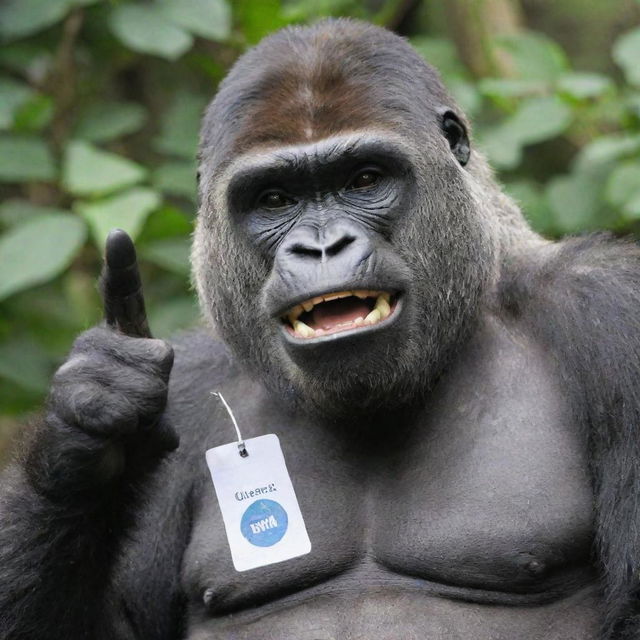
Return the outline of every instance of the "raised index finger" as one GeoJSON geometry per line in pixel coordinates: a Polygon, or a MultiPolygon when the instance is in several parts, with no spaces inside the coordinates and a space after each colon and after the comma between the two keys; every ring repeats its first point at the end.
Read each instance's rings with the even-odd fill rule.
{"type": "Polygon", "coordinates": [[[100,281],[100,287],[104,304],[105,318],[108,325],[126,335],[134,337],[151,337],[146,314],[141,281],[133,242],[127,233],[120,229],[115,229],[109,233],[106,242],[105,261],[100,281]]]}

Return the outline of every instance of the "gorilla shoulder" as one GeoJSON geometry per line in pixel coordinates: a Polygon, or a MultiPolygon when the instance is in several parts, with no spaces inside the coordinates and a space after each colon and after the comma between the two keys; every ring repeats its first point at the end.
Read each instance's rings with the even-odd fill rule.
{"type": "MultiPolygon", "coordinates": [[[[601,332],[630,340],[630,347],[640,336],[636,319],[640,310],[640,248],[634,241],[617,239],[605,232],[587,236],[569,238],[557,243],[549,244],[509,261],[503,270],[499,288],[499,298],[505,310],[514,317],[533,324],[538,314],[545,314],[556,309],[564,315],[564,320],[558,317],[559,325],[555,328],[559,333],[567,331],[566,339],[593,340],[601,332]],[[587,335],[577,335],[566,323],[584,324],[587,335]],[[625,328],[626,334],[619,333],[625,328]]],[[[548,319],[544,324],[551,330],[551,323],[548,319]]]]}

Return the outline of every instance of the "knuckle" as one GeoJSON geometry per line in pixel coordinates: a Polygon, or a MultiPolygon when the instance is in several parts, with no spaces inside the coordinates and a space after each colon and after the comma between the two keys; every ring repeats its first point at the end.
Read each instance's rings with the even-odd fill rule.
{"type": "Polygon", "coordinates": [[[78,382],[74,384],[66,385],[56,393],[52,399],[55,413],[67,423],[88,431],[105,432],[112,430],[119,432],[126,431],[133,429],[137,423],[137,413],[134,406],[127,397],[123,394],[108,388],[104,385],[93,381],[78,382]]]}
{"type": "Polygon", "coordinates": [[[165,408],[168,391],[168,386],[162,378],[156,375],[143,372],[136,368],[127,367],[120,371],[117,381],[113,384],[113,390],[118,392],[121,396],[126,398],[129,404],[140,418],[144,421],[151,419],[161,412],[165,408]]]}
{"type": "Polygon", "coordinates": [[[151,357],[163,370],[172,368],[174,357],[174,351],[171,345],[166,341],[159,339],[148,339],[148,345],[151,357]]]}
{"type": "Polygon", "coordinates": [[[71,352],[72,354],[81,353],[86,353],[98,351],[104,351],[108,344],[112,344],[114,340],[114,336],[113,332],[103,327],[98,326],[88,330],[79,335],[74,342],[71,352]]]}
{"type": "Polygon", "coordinates": [[[87,367],[91,361],[89,357],[83,354],[73,355],[59,367],[54,374],[53,379],[53,385],[66,384],[71,379],[87,376],[87,367]]]}
{"type": "Polygon", "coordinates": [[[133,395],[138,402],[147,406],[151,403],[159,403],[166,399],[168,387],[166,383],[160,378],[153,376],[140,376],[136,383],[129,385],[133,395]]]}

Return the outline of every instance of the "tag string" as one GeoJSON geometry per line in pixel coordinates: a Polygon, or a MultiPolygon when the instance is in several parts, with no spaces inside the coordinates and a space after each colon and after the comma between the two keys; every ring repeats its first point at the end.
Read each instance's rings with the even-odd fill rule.
{"type": "Polygon", "coordinates": [[[236,419],[234,415],[232,410],[220,392],[211,392],[212,395],[219,397],[230,417],[234,425],[238,440],[237,441],[239,453],[241,457],[248,457],[249,454],[246,448],[245,443],[243,439],[236,419]]]}

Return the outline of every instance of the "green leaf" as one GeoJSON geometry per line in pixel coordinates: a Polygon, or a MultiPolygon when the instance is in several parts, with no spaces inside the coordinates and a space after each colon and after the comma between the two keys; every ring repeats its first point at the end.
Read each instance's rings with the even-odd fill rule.
{"type": "Polygon", "coordinates": [[[188,276],[190,272],[190,241],[188,237],[180,237],[156,241],[145,245],[141,248],[141,252],[145,259],[163,268],[182,276],[188,276]]]}
{"type": "Polygon", "coordinates": [[[468,75],[466,69],[459,56],[456,47],[450,39],[445,38],[421,36],[411,39],[411,44],[425,60],[427,62],[438,69],[442,75],[446,78],[453,76],[463,77],[468,75]]]}
{"type": "Polygon", "coordinates": [[[140,182],[146,175],[145,169],[140,165],[118,155],[100,150],[85,142],[75,141],[68,144],[63,169],[63,181],[67,190],[76,195],[102,195],[140,182]]]}
{"type": "Polygon", "coordinates": [[[54,24],[64,17],[72,5],[71,0],[4,0],[0,8],[0,40],[6,41],[26,36],[41,30],[54,24]]]}
{"type": "Polygon", "coordinates": [[[38,216],[54,214],[69,214],[65,210],[33,204],[27,200],[15,199],[11,199],[3,202],[0,206],[0,221],[7,227],[23,224],[38,216]]]}
{"type": "Polygon", "coordinates": [[[626,220],[633,221],[640,220],[640,193],[637,193],[636,196],[629,200],[623,207],[622,211],[624,216],[626,220]]]}
{"type": "Polygon", "coordinates": [[[163,165],[154,171],[152,179],[153,185],[165,193],[172,195],[185,197],[195,202],[196,200],[196,168],[193,163],[181,162],[170,162],[163,165]]]}
{"type": "Polygon", "coordinates": [[[16,292],[50,280],[66,269],[83,244],[86,234],[86,226],[82,220],[71,214],[46,214],[37,216],[22,224],[11,229],[0,238],[0,272],[3,276],[0,280],[0,300],[16,292]]]}
{"type": "Polygon", "coordinates": [[[547,88],[547,84],[538,80],[522,79],[494,78],[486,78],[479,81],[478,86],[481,92],[488,97],[495,100],[518,98],[543,94],[547,88]]]}
{"type": "Polygon", "coordinates": [[[636,93],[627,97],[626,102],[629,109],[637,118],[640,118],[640,93],[636,93]]]}
{"type": "Polygon", "coordinates": [[[53,118],[54,108],[53,99],[49,96],[40,94],[34,96],[19,108],[16,112],[14,118],[14,130],[21,132],[36,132],[41,130],[49,124],[53,118]]]}
{"type": "Polygon", "coordinates": [[[497,48],[502,49],[508,53],[519,78],[549,82],[553,81],[560,75],[569,69],[569,65],[566,56],[558,44],[539,33],[530,32],[511,35],[502,35],[495,39],[497,48]]]}
{"type": "Polygon", "coordinates": [[[616,166],[608,178],[605,189],[605,199],[612,205],[616,207],[621,207],[640,194],[640,162],[628,162],[616,166]]]}
{"type": "Polygon", "coordinates": [[[24,339],[13,339],[0,345],[0,377],[30,391],[40,393],[47,390],[52,369],[52,362],[42,347],[30,340],[24,339]]]}
{"type": "Polygon", "coordinates": [[[112,31],[121,42],[131,49],[138,52],[155,55],[171,60],[177,59],[193,45],[193,37],[181,28],[174,25],[165,18],[157,5],[142,5],[126,4],[117,6],[111,14],[109,23],[112,31]]]}
{"type": "Polygon", "coordinates": [[[594,226],[599,200],[599,185],[586,174],[571,174],[566,176],[560,176],[553,179],[548,183],[546,191],[550,207],[554,214],[556,223],[560,230],[566,233],[579,231],[594,226]]]}
{"type": "Polygon", "coordinates": [[[564,132],[571,122],[572,116],[571,110],[562,101],[555,97],[545,97],[541,98],[532,98],[522,102],[516,113],[507,121],[506,126],[522,144],[531,144],[540,142],[557,136],[564,132]]]}
{"type": "Polygon", "coordinates": [[[522,159],[522,147],[526,145],[541,142],[559,135],[569,126],[572,117],[570,109],[559,99],[555,97],[546,97],[542,98],[532,98],[522,101],[517,111],[502,124],[482,131],[479,137],[480,146],[484,149],[492,163],[499,169],[511,169],[516,167],[522,159]]]}
{"type": "Polygon", "coordinates": [[[151,306],[149,309],[149,321],[152,328],[154,336],[164,338],[169,338],[177,331],[191,327],[198,321],[199,315],[198,307],[193,297],[189,296],[185,296],[151,306]]]}
{"type": "Polygon", "coordinates": [[[621,36],[615,43],[612,52],[613,57],[616,63],[624,70],[627,80],[632,84],[640,87],[640,27],[621,36]]]}
{"type": "Polygon", "coordinates": [[[6,68],[21,74],[31,79],[35,79],[39,81],[43,80],[51,68],[52,58],[51,52],[44,46],[38,43],[28,42],[18,42],[0,47],[0,64],[6,68]]]}
{"type": "Polygon", "coordinates": [[[261,0],[257,3],[256,0],[233,0],[234,15],[248,44],[254,44],[270,33],[286,25],[287,20],[283,13],[283,9],[281,0],[261,0]]]}
{"type": "Polygon", "coordinates": [[[176,97],[171,105],[164,113],[162,119],[160,136],[154,140],[154,145],[157,150],[170,155],[174,155],[194,160],[198,142],[200,122],[207,102],[207,98],[193,93],[181,92],[176,97]]]}
{"type": "Polygon", "coordinates": [[[525,216],[537,231],[543,233],[551,233],[554,231],[553,216],[546,198],[539,184],[531,180],[518,180],[505,185],[505,189],[510,196],[515,199],[522,209],[525,216]]]}
{"type": "Polygon", "coordinates": [[[570,96],[575,99],[580,100],[599,97],[612,88],[613,84],[610,78],[602,74],[575,72],[566,74],[559,78],[557,87],[559,91],[570,96]]]}
{"type": "Polygon", "coordinates": [[[138,236],[149,213],[160,205],[160,197],[154,190],[138,187],[94,203],[77,203],[73,206],[87,221],[90,225],[96,246],[102,252],[108,233],[114,228],[120,228],[124,230],[134,239],[138,236]]]}
{"type": "Polygon", "coordinates": [[[0,140],[0,182],[53,181],[56,175],[54,160],[47,146],[41,139],[22,136],[2,136],[0,140]]]}
{"type": "Polygon", "coordinates": [[[177,2],[173,0],[160,0],[159,6],[162,13],[168,20],[194,34],[206,38],[217,41],[224,40],[229,37],[231,30],[231,12],[229,6],[225,0],[181,0],[177,2]]]}
{"type": "Polygon", "coordinates": [[[7,129],[11,128],[14,118],[14,113],[33,96],[34,92],[28,85],[17,82],[7,77],[0,77],[0,129],[7,129]]]}
{"type": "Polygon", "coordinates": [[[509,128],[505,123],[494,127],[486,128],[478,133],[478,144],[487,155],[492,165],[499,169],[513,169],[522,161],[522,145],[516,136],[514,136],[509,128]]]}
{"type": "Polygon", "coordinates": [[[147,111],[140,105],[135,103],[117,102],[104,102],[90,106],[80,117],[75,133],[75,137],[94,142],[106,142],[137,131],[144,125],[147,119],[147,111]]]}
{"type": "Polygon", "coordinates": [[[581,149],[576,159],[575,164],[576,169],[580,171],[585,172],[596,167],[604,165],[640,151],[640,135],[616,134],[601,136],[581,149]]]}
{"type": "Polygon", "coordinates": [[[150,243],[156,240],[171,238],[178,236],[187,236],[193,232],[193,221],[183,211],[172,205],[164,204],[161,207],[152,212],[147,220],[143,231],[140,236],[140,241],[144,243],[150,243]]]}
{"type": "Polygon", "coordinates": [[[480,109],[482,105],[482,97],[474,84],[464,80],[454,79],[450,79],[445,82],[449,90],[457,102],[469,117],[473,117],[480,109]]]}

